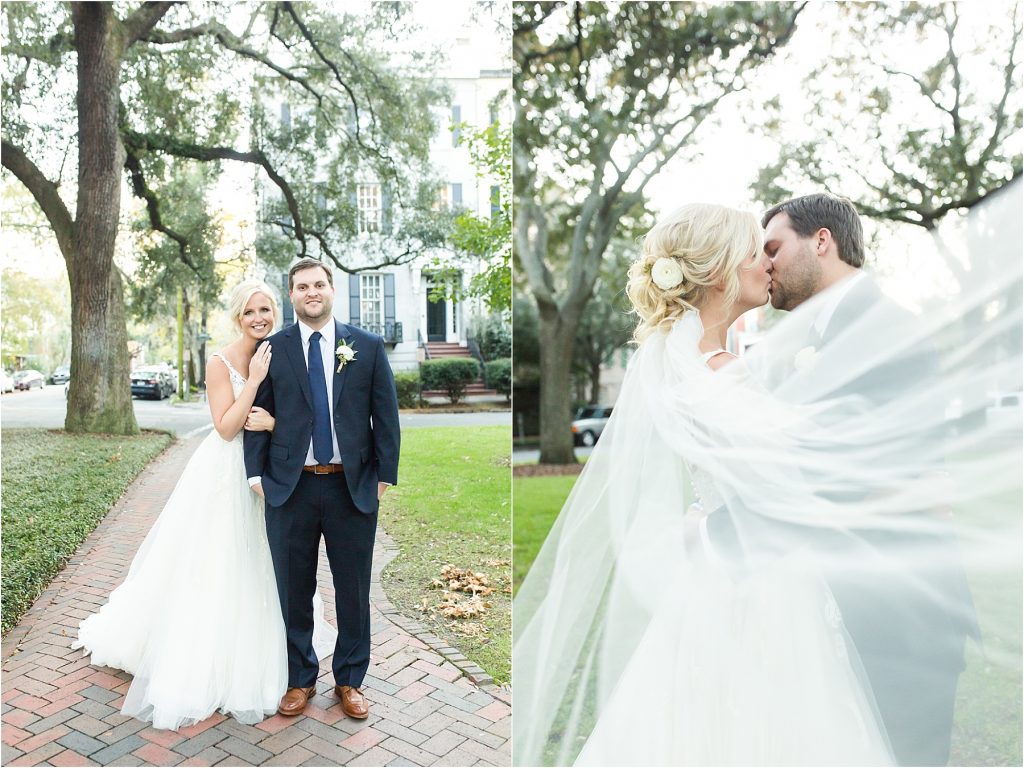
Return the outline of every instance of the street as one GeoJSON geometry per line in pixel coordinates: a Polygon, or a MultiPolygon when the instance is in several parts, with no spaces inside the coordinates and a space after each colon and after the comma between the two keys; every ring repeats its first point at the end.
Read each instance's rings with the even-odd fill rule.
{"type": "MultiPolygon", "coordinates": [[[[525,464],[538,462],[540,455],[540,449],[514,449],[512,456],[513,465],[525,464]]],[[[590,456],[593,450],[593,447],[576,446],[574,450],[577,460],[582,460],[590,456]]]]}
{"type": "MultiPolygon", "coordinates": [[[[5,428],[26,427],[63,428],[67,405],[63,385],[48,385],[41,389],[3,394],[0,400],[0,425],[5,428]]],[[[177,404],[171,399],[161,401],[138,399],[133,400],[137,420],[141,428],[169,430],[180,438],[213,427],[206,402],[199,399],[189,403],[177,404]]],[[[476,426],[511,425],[511,411],[485,411],[487,412],[454,414],[403,413],[400,418],[402,428],[445,426],[476,426]]]]}

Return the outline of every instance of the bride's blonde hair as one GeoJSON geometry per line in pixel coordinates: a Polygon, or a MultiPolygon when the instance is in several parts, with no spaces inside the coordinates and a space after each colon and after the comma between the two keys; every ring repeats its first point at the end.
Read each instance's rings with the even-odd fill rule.
{"type": "Polygon", "coordinates": [[[276,328],[280,319],[280,313],[278,303],[273,290],[263,281],[256,279],[245,279],[232,289],[228,301],[228,311],[237,331],[241,332],[241,318],[246,306],[253,295],[260,292],[267,297],[273,312],[273,327],[276,328]]]}
{"type": "Polygon", "coordinates": [[[711,289],[720,283],[724,285],[726,302],[730,304],[738,299],[740,288],[738,269],[758,257],[763,249],[763,232],[754,214],[712,204],[688,204],[677,209],[656,224],[643,240],[642,255],[629,267],[626,292],[640,321],[634,333],[634,339],[639,343],[656,330],[667,332],[675,321],[688,311],[699,309],[704,303],[711,289]],[[683,278],[681,284],[669,289],[660,288],[652,279],[652,269],[656,261],[663,257],[673,259],[681,269],[683,278]]]}

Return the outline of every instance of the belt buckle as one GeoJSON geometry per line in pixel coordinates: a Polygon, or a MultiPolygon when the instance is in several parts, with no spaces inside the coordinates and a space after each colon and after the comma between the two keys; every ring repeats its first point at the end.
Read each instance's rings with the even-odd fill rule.
{"type": "Polygon", "coordinates": [[[314,474],[319,475],[325,475],[331,473],[331,469],[329,466],[319,465],[314,465],[314,474]]]}

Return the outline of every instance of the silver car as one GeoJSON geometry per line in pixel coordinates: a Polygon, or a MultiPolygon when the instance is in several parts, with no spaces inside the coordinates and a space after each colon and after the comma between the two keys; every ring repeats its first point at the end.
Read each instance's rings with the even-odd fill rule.
{"type": "Polygon", "coordinates": [[[612,413],[612,406],[590,405],[579,409],[571,426],[574,438],[574,444],[589,447],[596,443],[603,431],[612,413]]]}

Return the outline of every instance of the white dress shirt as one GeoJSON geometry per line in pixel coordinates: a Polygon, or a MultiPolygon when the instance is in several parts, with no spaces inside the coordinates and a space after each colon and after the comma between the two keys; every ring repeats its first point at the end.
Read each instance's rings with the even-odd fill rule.
{"type": "MultiPolygon", "coordinates": [[[[341,464],[341,458],[337,438],[333,410],[333,380],[337,361],[334,354],[335,346],[335,325],[332,318],[320,331],[321,337],[319,344],[325,378],[330,415],[332,446],[332,454],[331,463],[341,464]]],[[[310,338],[314,330],[299,320],[298,325],[302,342],[303,355],[308,369],[308,356],[310,352],[310,338]]],[[[311,438],[305,461],[305,465],[314,465],[318,463],[314,457],[313,446],[311,438]]]]}
{"type": "MultiPolygon", "coordinates": [[[[329,405],[333,453],[331,463],[342,463],[337,438],[333,414],[333,380],[337,361],[334,354],[335,346],[335,326],[333,318],[320,330],[321,336],[319,343],[320,351],[322,358],[329,405]]],[[[298,323],[304,360],[308,369],[309,340],[314,330],[300,321],[298,323]]],[[[304,465],[316,465],[311,438],[304,465]]],[[[248,478],[248,485],[253,486],[261,482],[261,476],[253,476],[248,478]]]]}

